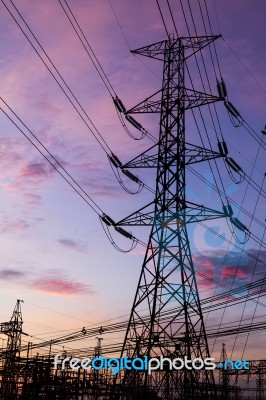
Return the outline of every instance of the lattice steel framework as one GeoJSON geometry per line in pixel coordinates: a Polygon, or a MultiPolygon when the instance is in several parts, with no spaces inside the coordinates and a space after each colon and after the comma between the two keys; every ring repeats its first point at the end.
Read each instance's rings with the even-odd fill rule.
{"type": "Polygon", "coordinates": [[[16,399],[18,394],[18,388],[19,384],[18,379],[18,362],[20,354],[21,342],[22,329],[23,319],[22,321],[21,302],[23,300],[17,300],[10,322],[0,324],[0,332],[6,334],[8,337],[7,346],[4,357],[3,369],[0,398],[4,400],[12,399],[16,399]]]}
{"type": "MultiPolygon", "coordinates": [[[[215,40],[218,36],[171,38],[134,51],[134,53],[163,61],[163,81],[162,88],[144,101],[129,110],[127,114],[144,113],[160,113],[160,130],[157,157],[149,155],[150,150],[154,151],[154,146],[124,166],[128,168],[143,167],[157,167],[156,194],[154,202],[122,220],[117,225],[152,225],[151,231],[139,281],[125,338],[122,354],[131,358],[147,356],[151,357],[186,358],[191,359],[198,358],[203,359],[210,357],[187,230],[187,223],[212,218],[224,217],[224,214],[198,205],[186,202],[185,188],[186,182],[186,164],[203,161],[221,156],[217,153],[185,142],[185,110],[221,100],[219,97],[185,88],[185,65],[189,57],[215,40]],[[171,321],[166,322],[161,314],[175,303],[178,311],[171,321]],[[144,318],[148,311],[150,319],[144,318]],[[154,205],[153,212],[147,209],[154,205]]],[[[120,398],[132,398],[134,392],[141,398],[186,399],[216,399],[213,373],[209,370],[184,369],[169,371],[165,362],[165,369],[159,373],[155,371],[150,375],[145,371],[126,371],[122,379],[120,398]]]]}

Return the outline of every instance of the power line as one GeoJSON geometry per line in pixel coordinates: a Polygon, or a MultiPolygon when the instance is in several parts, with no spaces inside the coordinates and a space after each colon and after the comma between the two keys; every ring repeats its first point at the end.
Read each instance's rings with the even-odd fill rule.
{"type": "Polygon", "coordinates": [[[62,1],[58,0],[64,12],[73,28],[81,42],[87,54],[92,62],[103,82],[110,95],[115,98],[116,94],[115,91],[110,81],[102,67],[96,55],[86,37],[81,27],[69,5],[67,0],[63,0],[67,8],[65,8],[62,1]]]}
{"type": "Polygon", "coordinates": [[[14,4],[12,0],[10,0],[17,13],[20,17],[36,42],[39,47],[47,59],[51,66],[49,66],[25,31],[6,4],[4,0],[1,1],[25,37],[40,59],[54,79],[64,94],[76,111],[98,143],[107,155],[111,152],[110,148],[105,140],[92,121],[83,107],[59,71],[48,55],[39,41],[29,26],[20,12],[14,4]],[[67,89],[69,93],[65,90],[63,86],[67,89]],[[55,72],[52,71],[51,67],[53,68],[55,72]],[[59,81],[58,77],[60,78],[61,82],[59,81]],[[83,112],[83,116],[81,112],[83,112]],[[86,118],[88,121],[87,123],[86,118]]]}
{"type": "Polygon", "coordinates": [[[161,18],[162,21],[167,35],[167,37],[169,37],[169,33],[165,22],[161,8],[159,2],[159,0],[156,0],[156,3],[158,7],[161,18]]]}
{"type": "Polygon", "coordinates": [[[222,38],[227,46],[228,46],[231,51],[237,59],[242,65],[253,79],[256,83],[262,90],[264,93],[265,94],[266,94],[266,90],[264,86],[258,80],[256,77],[243,61],[238,55],[229,43],[223,36],[222,38]]]}
{"type": "Polygon", "coordinates": [[[27,126],[22,120],[4,100],[0,98],[5,105],[25,128],[30,134],[45,151],[49,155],[47,156],[30,138],[18,125],[2,107],[0,108],[2,111],[10,121],[26,138],[35,148],[46,160],[59,174],[72,188],[93,210],[100,217],[103,213],[103,211],[96,203],[91,197],[80,185],[70,174],[65,168],[41,142],[31,130],[27,126]],[[61,169],[67,176],[67,177],[59,170],[61,169]],[[55,164],[50,160],[52,159],[55,163],[55,164]],[[70,177],[71,181],[68,179],[70,177]]]}

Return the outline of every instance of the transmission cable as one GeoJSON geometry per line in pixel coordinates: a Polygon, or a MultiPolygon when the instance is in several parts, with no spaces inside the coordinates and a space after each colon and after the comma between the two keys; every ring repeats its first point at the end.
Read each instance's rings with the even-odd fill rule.
{"type": "Polygon", "coordinates": [[[159,2],[159,0],[156,0],[156,1],[159,11],[164,27],[167,35],[167,38],[171,37],[170,36],[168,31],[167,28],[163,15],[159,2]]]}
{"type": "Polygon", "coordinates": [[[2,107],[0,109],[12,123],[26,138],[35,148],[61,176],[74,190],[93,210],[100,217],[103,213],[103,211],[88,194],[79,184],[69,173],[65,168],[52,154],[41,142],[37,137],[27,126],[21,119],[5,101],[1,97],[0,99],[5,105],[20,122],[37,142],[47,153],[50,157],[50,158],[32,141],[29,137],[17,124],[8,114],[2,107]],[[71,184],[70,180],[65,177],[62,173],[56,166],[57,164],[73,182],[71,184]],[[79,188],[83,194],[81,194],[73,184],[73,183],[79,188]],[[56,165],[50,160],[55,161],[56,165]],[[88,197],[89,201],[86,199],[88,197]]]}
{"type": "Polygon", "coordinates": [[[71,9],[67,1],[68,0],[58,0],[64,12],[73,28],[81,42],[87,54],[92,62],[103,82],[111,97],[116,97],[116,94],[114,89],[110,81],[102,67],[96,55],[86,37],[77,19],[71,9]],[[71,18],[73,18],[73,19],[75,23],[74,24],[71,18]],[[86,46],[88,46],[89,50],[88,52],[88,50],[86,46]],[[65,5],[64,7],[63,3],[64,1],[65,5]],[[85,43],[83,41],[84,39],[85,43]]]}
{"type": "Polygon", "coordinates": [[[237,59],[251,76],[257,84],[262,90],[265,94],[266,92],[266,90],[262,84],[260,83],[256,77],[247,66],[243,61],[238,55],[229,43],[225,38],[222,38],[225,43],[237,59]]]}
{"type": "Polygon", "coordinates": [[[47,58],[50,63],[61,80],[61,84],[55,74],[44,59],[34,44],[6,4],[4,0],[1,1],[11,16],[14,21],[28,41],[40,59],[54,79],[60,88],[71,104],[75,109],[91,133],[100,145],[104,151],[108,155],[111,151],[111,150],[107,143],[90,118],[85,110],[59,71],[31,29],[20,12],[14,4],[12,0],[10,1],[18,14],[31,34],[42,51],[47,58]],[[78,105],[92,126],[90,126],[77,106],[78,105]],[[64,84],[68,91],[69,91],[70,95],[66,92],[62,84],[64,84]],[[70,94],[74,100],[71,99],[70,94]],[[76,101],[77,105],[73,102],[76,101]]]}

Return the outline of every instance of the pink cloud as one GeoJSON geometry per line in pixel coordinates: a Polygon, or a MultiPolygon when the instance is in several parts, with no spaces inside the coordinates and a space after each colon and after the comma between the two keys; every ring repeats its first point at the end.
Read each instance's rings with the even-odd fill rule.
{"type": "Polygon", "coordinates": [[[66,296],[86,294],[93,294],[94,292],[93,288],[89,285],[79,282],[58,278],[42,278],[32,281],[31,287],[35,290],[50,294],[62,296],[66,296]]]}
{"type": "Polygon", "coordinates": [[[24,196],[28,205],[33,206],[39,206],[42,201],[42,197],[39,195],[31,193],[26,193],[24,196]]]}
{"type": "Polygon", "coordinates": [[[221,278],[226,280],[235,278],[236,279],[240,279],[245,277],[248,271],[245,271],[242,266],[236,267],[228,266],[224,266],[221,273],[221,278]]]}
{"type": "Polygon", "coordinates": [[[64,274],[57,270],[53,270],[49,273],[45,275],[44,274],[38,275],[32,279],[28,281],[27,276],[29,275],[28,271],[24,271],[16,268],[4,268],[0,270],[0,280],[5,281],[11,282],[22,287],[30,288],[33,290],[46,293],[47,294],[62,296],[69,296],[93,294],[96,293],[94,289],[91,285],[71,279],[60,276],[64,274]]]}
{"type": "Polygon", "coordinates": [[[32,163],[30,164],[29,164],[24,167],[22,167],[18,174],[18,178],[35,178],[37,177],[39,179],[46,178],[50,176],[50,172],[48,171],[47,166],[43,163],[32,163]]]}
{"type": "Polygon", "coordinates": [[[250,249],[247,255],[234,251],[230,252],[218,251],[209,252],[205,254],[200,253],[193,255],[193,260],[195,268],[198,273],[197,278],[198,285],[200,290],[206,290],[211,289],[218,284],[217,288],[224,291],[226,287],[231,287],[232,283],[236,287],[244,285],[250,281],[250,277],[253,273],[255,267],[256,269],[256,273],[264,271],[264,265],[266,261],[266,252],[262,250],[259,254],[257,249],[250,249]]]}
{"type": "Polygon", "coordinates": [[[23,219],[18,218],[14,219],[8,218],[7,216],[1,215],[0,218],[0,231],[2,234],[7,233],[11,233],[15,231],[22,231],[22,232],[30,228],[31,225],[26,221],[23,219]]]}
{"type": "Polygon", "coordinates": [[[216,267],[214,262],[212,260],[208,259],[203,259],[201,260],[196,256],[193,257],[193,262],[197,264],[197,270],[202,273],[204,273],[204,276],[198,274],[197,278],[199,289],[203,290],[207,290],[213,288],[214,284],[213,281],[215,277],[215,271],[216,267]]]}

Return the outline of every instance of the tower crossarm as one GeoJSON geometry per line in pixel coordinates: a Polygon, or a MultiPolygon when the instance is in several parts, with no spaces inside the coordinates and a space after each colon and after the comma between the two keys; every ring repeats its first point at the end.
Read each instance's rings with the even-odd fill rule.
{"type": "MultiPolygon", "coordinates": [[[[171,41],[172,48],[175,49],[180,42],[182,45],[186,51],[185,59],[187,59],[194,54],[210,44],[214,41],[221,37],[221,35],[213,35],[209,36],[200,36],[182,37],[172,38],[171,41]]],[[[130,51],[134,54],[136,54],[159,60],[164,61],[166,51],[167,47],[166,44],[170,41],[166,40],[162,40],[164,41],[157,42],[132,51],[130,51]]]]}
{"type": "Polygon", "coordinates": [[[153,226],[154,220],[161,221],[162,228],[176,229],[182,226],[186,223],[200,222],[213,219],[223,218],[228,216],[224,212],[215,210],[195,203],[187,202],[185,209],[180,212],[171,212],[169,211],[166,213],[162,211],[156,213],[152,210],[150,211],[151,206],[155,203],[151,202],[123,219],[117,222],[115,226],[153,226]]]}
{"type": "MultiPolygon", "coordinates": [[[[225,156],[218,152],[186,142],[185,143],[185,165],[188,165],[200,162],[214,159],[223,157],[225,156]]],[[[158,158],[163,156],[163,153],[158,155],[158,149],[157,151],[158,144],[155,144],[122,166],[122,168],[157,168],[158,158]]],[[[173,158],[172,165],[175,166],[178,161],[177,157],[174,153],[172,154],[173,158]],[[176,157],[176,162],[174,161],[176,157]]],[[[168,150],[171,152],[171,149],[168,150]]]]}
{"type": "MultiPolygon", "coordinates": [[[[214,96],[214,95],[202,92],[187,88],[181,88],[184,90],[182,98],[178,97],[173,94],[168,102],[168,107],[173,108],[175,107],[178,101],[182,101],[184,105],[185,110],[223,100],[218,96],[214,96]]],[[[150,96],[127,111],[126,114],[152,113],[160,113],[162,105],[161,95],[163,88],[150,96]]],[[[178,86],[174,89],[180,89],[178,86]]]]}
{"type": "Polygon", "coordinates": [[[0,333],[7,334],[5,335],[10,335],[13,329],[15,324],[11,322],[6,322],[0,323],[0,333]]]}

